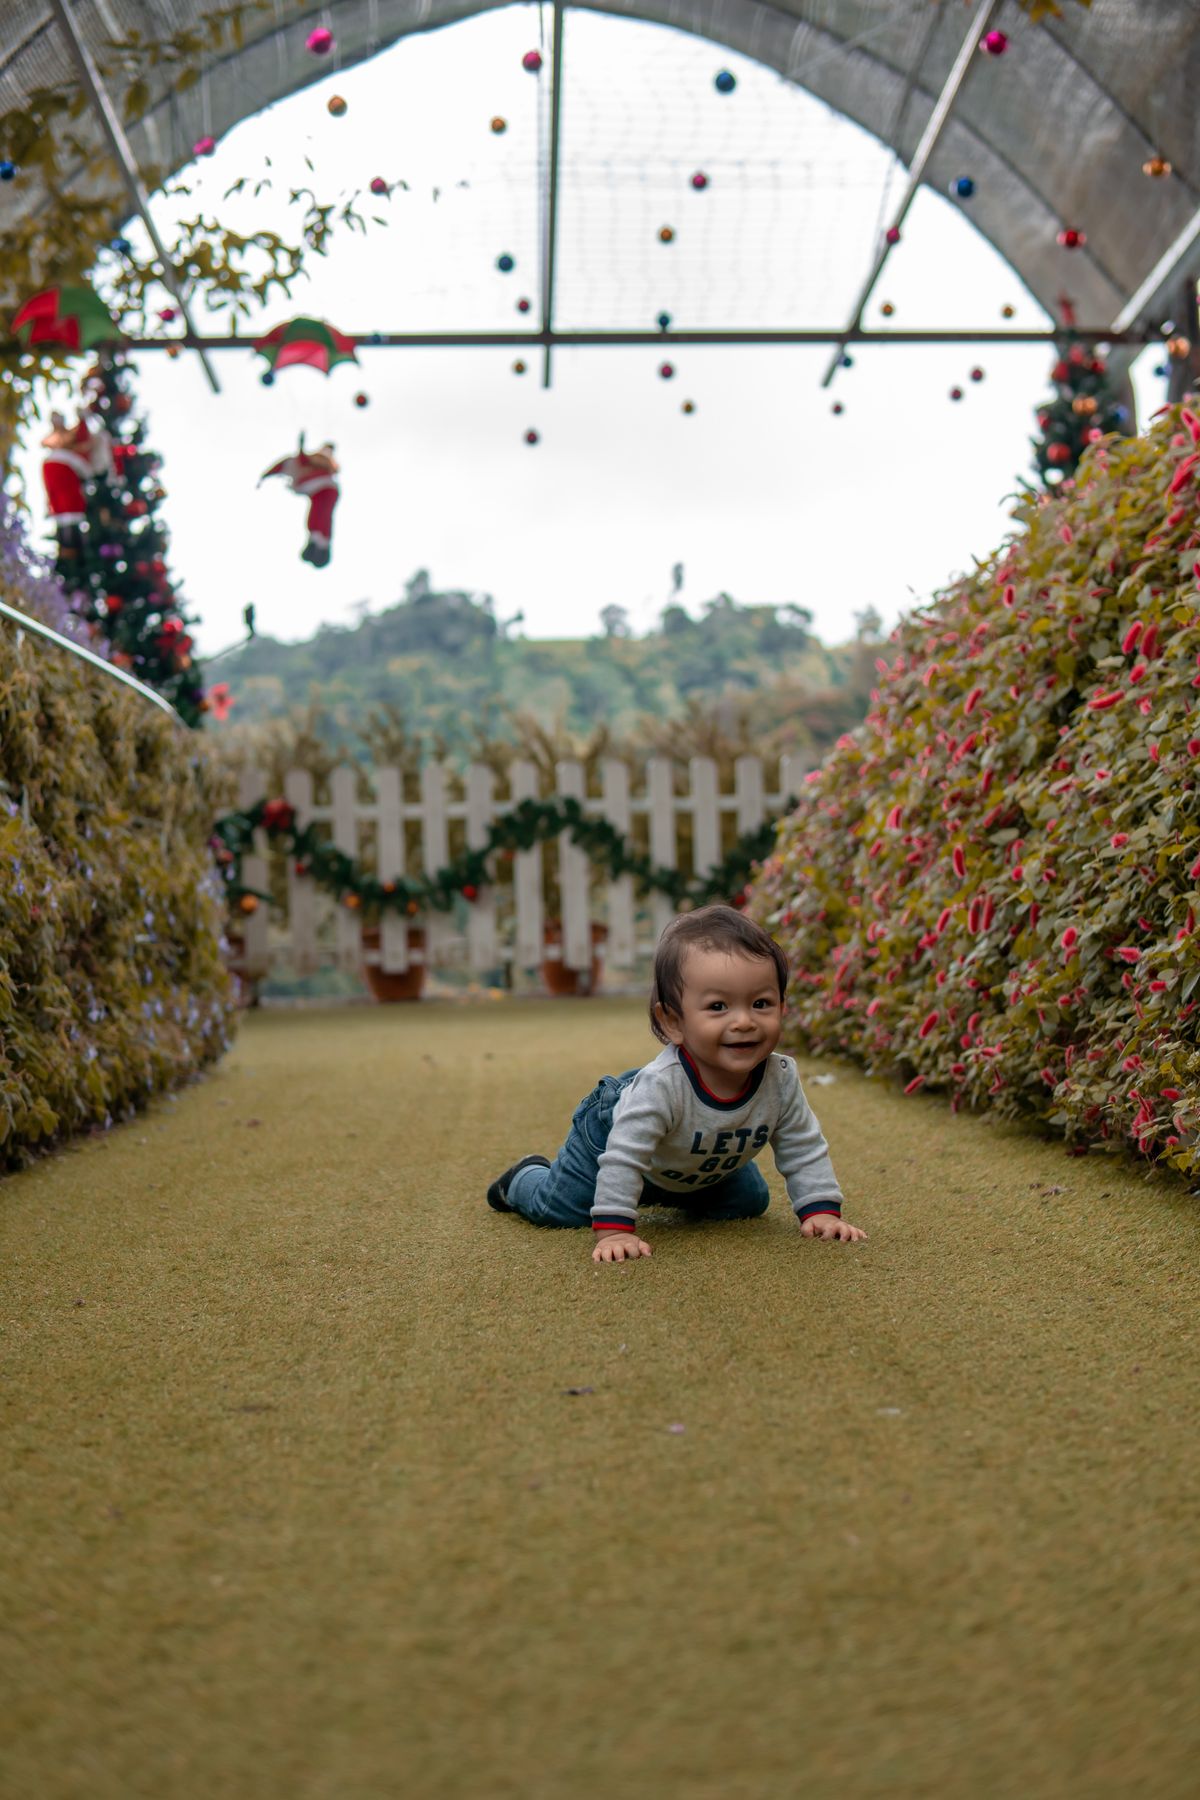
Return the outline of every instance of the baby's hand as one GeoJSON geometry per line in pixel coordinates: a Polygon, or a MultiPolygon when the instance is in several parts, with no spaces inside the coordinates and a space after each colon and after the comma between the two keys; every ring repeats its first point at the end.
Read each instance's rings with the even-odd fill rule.
{"type": "Polygon", "coordinates": [[[867,1238],[866,1233],[838,1216],[826,1213],[809,1215],[801,1224],[802,1235],[830,1240],[838,1240],[853,1241],[867,1238]]]}
{"type": "Polygon", "coordinates": [[[592,1252],[592,1260],[598,1262],[612,1262],[653,1255],[650,1245],[633,1234],[624,1231],[598,1233],[598,1240],[592,1252]]]}

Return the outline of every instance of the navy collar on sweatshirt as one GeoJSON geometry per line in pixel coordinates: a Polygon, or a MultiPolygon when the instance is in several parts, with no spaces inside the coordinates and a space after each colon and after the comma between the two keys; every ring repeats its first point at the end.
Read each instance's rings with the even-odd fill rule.
{"type": "Polygon", "coordinates": [[[692,1058],[683,1045],[676,1046],[678,1059],[685,1072],[698,1099],[707,1106],[722,1110],[732,1110],[742,1105],[756,1093],[764,1078],[768,1059],[763,1059],[753,1070],[744,1088],[737,1096],[726,1098],[714,1094],[704,1082],[692,1058]]]}

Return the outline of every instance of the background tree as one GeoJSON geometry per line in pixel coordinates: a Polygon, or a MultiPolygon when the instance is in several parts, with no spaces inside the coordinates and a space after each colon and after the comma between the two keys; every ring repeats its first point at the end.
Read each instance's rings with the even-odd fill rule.
{"type": "Polygon", "coordinates": [[[1130,434],[1129,410],[1121,404],[1103,361],[1096,356],[1094,346],[1084,345],[1072,331],[1057,340],[1058,356],[1050,374],[1055,390],[1054,398],[1039,407],[1037,417],[1041,437],[1033,439],[1035,463],[1042,480],[1048,488],[1073,475],[1087,445],[1110,433],[1130,434]]]}
{"type": "Polygon", "coordinates": [[[86,489],[86,520],[75,581],[79,591],[77,611],[113,645],[113,660],[164,696],[191,727],[198,727],[208,706],[187,625],[196,618],[185,614],[170,578],[166,558],[170,535],[159,510],[165,495],[159,476],[162,459],[145,445],[145,421],[135,409],[129,364],[120,353],[103,352],[84,378],[85,393],[113,441],[113,473],[98,475],[86,489]]]}

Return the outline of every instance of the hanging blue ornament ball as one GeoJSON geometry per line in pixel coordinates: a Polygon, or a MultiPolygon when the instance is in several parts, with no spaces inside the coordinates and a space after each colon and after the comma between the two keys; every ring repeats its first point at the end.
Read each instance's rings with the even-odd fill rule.
{"type": "Polygon", "coordinates": [[[1161,364],[1154,367],[1153,373],[1157,377],[1166,377],[1169,371],[1166,366],[1161,364]]]}
{"type": "Polygon", "coordinates": [[[261,375],[261,384],[268,387],[274,385],[275,379],[274,371],[268,370],[261,375]]]}
{"type": "Polygon", "coordinates": [[[967,199],[975,193],[975,183],[972,177],[966,176],[961,176],[951,183],[951,192],[960,198],[967,199]]]}
{"type": "Polygon", "coordinates": [[[496,267],[502,272],[511,272],[515,266],[514,258],[509,253],[504,253],[497,258],[496,267]]]}
{"type": "Polygon", "coordinates": [[[669,313],[664,311],[657,314],[657,324],[661,330],[666,331],[669,327],[672,321],[672,317],[669,313]]]}
{"type": "Polygon", "coordinates": [[[369,334],[368,342],[373,345],[381,345],[384,341],[384,333],[376,331],[369,334]]]}
{"type": "MultiPolygon", "coordinates": [[[[1119,422],[1124,423],[1128,421],[1129,415],[1128,408],[1122,404],[1118,404],[1114,409],[1114,415],[1119,422]]],[[[1163,373],[1168,372],[1164,369],[1163,373]]]]}
{"type": "Polygon", "coordinates": [[[844,352],[840,359],[841,366],[848,368],[853,366],[853,359],[851,355],[844,352]]]}
{"type": "Polygon", "coordinates": [[[128,256],[132,254],[133,247],[129,239],[123,236],[118,236],[111,241],[111,248],[115,253],[128,256]]]}
{"type": "Polygon", "coordinates": [[[15,177],[16,167],[10,160],[4,160],[0,162],[0,180],[5,181],[12,181],[15,177]]]}
{"type": "Polygon", "coordinates": [[[736,88],[736,79],[730,71],[723,70],[715,76],[714,85],[717,91],[723,94],[731,93],[736,88]]]}

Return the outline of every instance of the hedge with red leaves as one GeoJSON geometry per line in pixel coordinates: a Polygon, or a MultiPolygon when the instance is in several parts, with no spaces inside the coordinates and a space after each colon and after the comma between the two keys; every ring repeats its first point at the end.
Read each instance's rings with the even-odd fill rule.
{"type": "Polygon", "coordinates": [[[1075,481],[1016,508],[1019,529],[991,559],[898,626],[866,719],[815,771],[751,889],[746,910],[788,950],[793,972],[786,1031],[791,1047],[851,1056],[918,1089],[945,1091],[959,1105],[1045,1121],[1081,1150],[1094,1143],[1190,1174],[1200,1160],[1200,933],[1200,419],[1186,406],[1167,409],[1147,437],[1106,440],[1087,451],[1075,481]]]}

